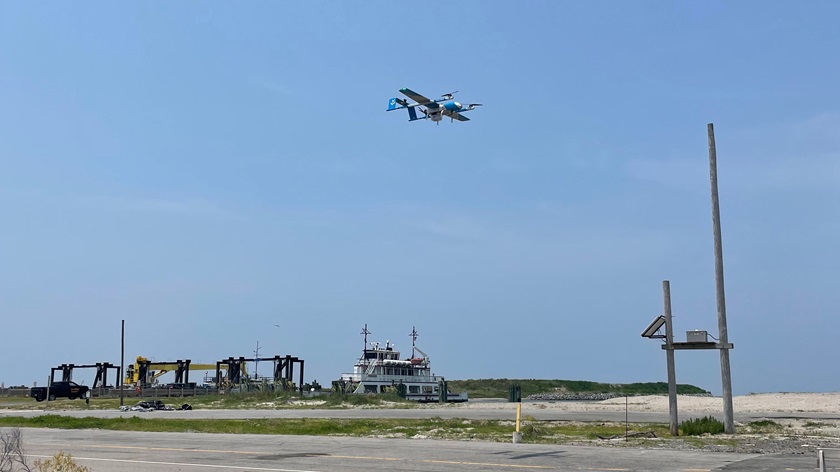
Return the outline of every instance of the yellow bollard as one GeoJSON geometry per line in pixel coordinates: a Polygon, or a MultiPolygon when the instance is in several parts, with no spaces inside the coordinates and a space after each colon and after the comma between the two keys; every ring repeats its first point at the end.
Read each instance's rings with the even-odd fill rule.
{"type": "Polygon", "coordinates": [[[516,430],[513,434],[513,443],[520,443],[522,440],[522,433],[520,432],[521,412],[521,403],[517,403],[516,416],[516,430]]]}

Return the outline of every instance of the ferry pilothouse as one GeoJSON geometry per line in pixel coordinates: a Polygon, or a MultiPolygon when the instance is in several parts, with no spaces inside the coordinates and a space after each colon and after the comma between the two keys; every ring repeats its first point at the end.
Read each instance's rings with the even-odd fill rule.
{"type": "Polygon", "coordinates": [[[348,393],[361,394],[374,394],[398,391],[408,399],[424,402],[436,402],[444,400],[450,402],[464,402],[468,400],[467,392],[457,394],[449,392],[444,377],[435,375],[431,371],[429,356],[416,346],[417,332],[413,327],[412,334],[412,356],[401,360],[401,354],[389,340],[383,345],[378,342],[368,343],[367,337],[369,333],[366,324],[362,332],[364,336],[364,347],[362,355],[356,362],[352,373],[343,373],[339,381],[334,382],[336,388],[348,393]],[[445,398],[440,394],[442,390],[446,392],[445,398]]]}

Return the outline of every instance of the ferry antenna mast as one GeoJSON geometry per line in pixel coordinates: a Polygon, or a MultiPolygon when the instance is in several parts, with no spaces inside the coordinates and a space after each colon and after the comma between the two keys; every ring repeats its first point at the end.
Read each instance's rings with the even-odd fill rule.
{"type": "Polygon", "coordinates": [[[415,350],[416,340],[419,335],[420,334],[416,331],[416,327],[412,326],[412,331],[409,336],[412,338],[412,353],[411,358],[413,359],[415,355],[415,350]]]}
{"type": "Polygon", "coordinates": [[[365,324],[363,330],[360,334],[364,335],[364,339],[363,352],[367,349],[367,336],[372,333],[368,331],[367,326],[367,324],[365,324]]]}

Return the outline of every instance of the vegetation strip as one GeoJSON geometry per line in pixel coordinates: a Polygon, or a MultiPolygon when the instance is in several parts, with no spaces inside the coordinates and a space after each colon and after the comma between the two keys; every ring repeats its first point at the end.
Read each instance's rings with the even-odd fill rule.
{"type": "MultiPolygon", "coordinates": [[[[409,409],[421,406],[418,402],[400,398],[396,393],[372,395],[327,395],[303,400],[296,392],[251,392],[249,393],[221,395],[217,394],[188,397],[126,398],[124,403],[128,406],[136,405],[140,401],[160,400],[174,407],[187,403],[196,409],[344,409],[359,407],[371,407],[395,409],[409,409]]],[[[119,397],[98,397],[91,399],[89,406],[85,401],[60,399],[46,403],[22,397],[0,397],[0,408],[11,408],[29,410],[49,409],[54,410],[114,410],[120,407],[119,397]]]]}
{"type": "MultiPolygon", "coordinates": [[[[365,437],[387,438],[436,439],[467,441],[510,442],[515,425],[511,420],[478,420],[429,418],[425,419],[314,419],[307,418],[287,419],[250,419],[232,420],[125,417],[121,418],[78,418],[54,415],[31,417],[0,417],[0,435],[16,431],[22,428],[96,429],[117,431],[212,433],[365,437]]],[[[668,425],[662,424],[632,424],[634,430],[625,431],[624,423],[614,423],[563,421],[538,421],[530,416],[524,416],[521,430],[525,442],[535,444],[597,445],[685,449],[753,453],[806,453],[817,447],[836,447],[836,437],[811,429],[822,423],[808,422],[804,430],[791,424],[782,424],[769,420],[761,420],[738,426],[740,436],[708,434],[720,428],[713,419],[703,418],[698,421],[684,421],[680,427],[682,437],[670,437],[668,425]],[[637,431],[643,431],[645,437],[638,437],[637,431]]]]}
{"type": "MultiPolygon", "coordinates": [[[[554,393],[561,392],[576,394],[614,394],[618,396],[657,395],[668,395],[668,385],[664,382],[630,383],[626,384],[610,384],[587,381],[565,380],[523,379],[474,379],[472,380],[453,380],[448,382],[449,388],[454,391],[465,391],[469,393],[470,398],[507,398],[510,385],[520,385],[523,399],[529,395],[554,393]]],[[[710,392],[689,384],[677,384],[677,393],[681,395],[711,395],[710,392]]]]}
{"type": "MultiPolygon", "coordinates": [[[[258,419],[237,420],[231,419],[218,420],[176,419],[130,417],[116,418],[71,417],[55,415],[44,415],[30,418],[12,416],[0,418],[0,427],[57,428],[62,429],[96,429],[120,431],[218,433],[231,434],[274,434],[323,436],[330,435],[365,437],[397,437],[406,438],[421,437],[445,439],[466,439],[496,441],[509,441],[514,425],[512,421],[451,419],[432,418],[428,419],[258,419]]],[[[522,431],[525,438],[535,442],[560,442],[578,439],[593,440],[600,436],[624,435],[624,424],[582,423],[556,421],[542,422],[526,418],[522,431]]],[[[667,435],[668,429],[666,425],[634,425],[645,430],[653,430],[661,437],[667,435]]]]}

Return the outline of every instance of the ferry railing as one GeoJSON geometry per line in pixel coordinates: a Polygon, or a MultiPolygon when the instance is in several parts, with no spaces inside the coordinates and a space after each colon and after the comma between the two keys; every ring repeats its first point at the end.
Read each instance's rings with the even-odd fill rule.
{"type": "Polygon", "coordinates": [[[367,375],[367,380],[388,381],[394,381],[398,382],[401,381],[405,383],[409,383],[413,381],[418,382],[438,382],[444,380],[444,378],[440,376],[414,376],[373,374],[371,375],[367,375]]]}
{"type": "Polygon", "coordinates": [[[369,375],[368,376],[372,375],[375,369],[378,364],[378,362],[374,361],[369,364],[367,369],[365,373],[365,375],[369,375]]]}

